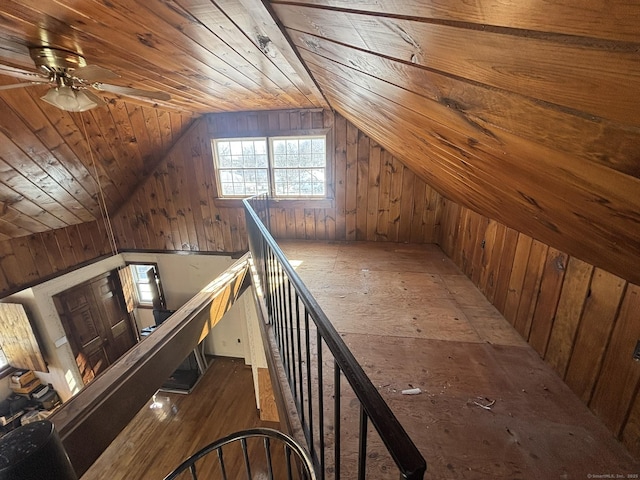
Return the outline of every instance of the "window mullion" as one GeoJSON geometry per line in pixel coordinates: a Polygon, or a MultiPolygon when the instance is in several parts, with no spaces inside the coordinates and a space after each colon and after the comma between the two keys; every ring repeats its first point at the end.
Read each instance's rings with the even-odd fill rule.
{"type": "Polygon", "coordinates": [[[273,153],[272,145],[272,141],[271,137],[267,137],[267,152],[268,168],[269,190],[269,196],[275,199],[275,177],[273,169],[274,169],[274,161],[272,157],[273,153]]]}

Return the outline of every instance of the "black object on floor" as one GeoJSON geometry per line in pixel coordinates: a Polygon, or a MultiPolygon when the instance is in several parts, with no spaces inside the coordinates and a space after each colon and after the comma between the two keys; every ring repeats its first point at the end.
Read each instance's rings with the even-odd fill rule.
{"type": "Polygon", "coordinates": [[[58,435],[50,421],[44,420],[24,425],[9,433],[0,439],[0,480],[77,480],[77,476],[71,464],[58,435]]]}
{"type": "Polygon", "coordinates": [[[182,370],[178,369],[164,382],[161,389],[165,391],[171,391],[190,392],[195,385],[199,378],[199,372],[196,370],[182,370]]]}

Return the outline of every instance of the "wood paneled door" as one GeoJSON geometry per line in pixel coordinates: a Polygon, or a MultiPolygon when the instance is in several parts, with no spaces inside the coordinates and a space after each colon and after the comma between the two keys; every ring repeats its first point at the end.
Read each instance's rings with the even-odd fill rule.
{"type": "Polygon", "coordinates": [[[63,292],[53,298],[72,349],[84,383],[86,384],[113,363],[136,343],[136,334],[126,308],[118,276],[115,272],[109,272],[63,292]]]}

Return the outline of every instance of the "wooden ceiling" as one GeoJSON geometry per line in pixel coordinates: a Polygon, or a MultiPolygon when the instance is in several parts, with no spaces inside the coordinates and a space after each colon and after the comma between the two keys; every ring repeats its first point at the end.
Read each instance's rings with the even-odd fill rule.
{"type": "MultiPolygon", "coordinates": [[[[110,211],[116,210],[197,116],[211,112],[332,107],[397,157],[444,196],[555,247],[630,279],[640,277],[632,259],[640,258],[640,46],[640,3],[630,0],[520,1],[273,0],[3,0],[0,4],[0,64],[18,71],[33,72],[29,46],[48,45],[83,53],[88,63],[106,68],[121,76],[109,83],[170,93],[171,101],[161,102],[103,94],[109,105],[82,114],[62,112],[40,101],[46,86],[0,91],[0,240],[98,218],[96,170],[110,211]],[[92,148],[90,155],[84,140],[85,128],[92,148]]],[[[21,78],[0,73],[0,85],[21,82],[21,78]]]]}
{"type": "Polygon", "coordinates": [[[1,0],[0,5],[0,85],[23,83],[35,69],[28,47],[49,46],[81,53],[89,64],[107,68],[120,76],[107,82],[116,85],[170,93],[171,101],[155,101],[96,92],[107,100],[107,106],[90,110],[81,114],[62,111],[40,100],[49,87],[44,85],[0,91],[0,240],[99,219],[98,195],[101,187],[109,211],[114,212],[131,194],[140,181],[148,175],[197,116],[207,112],[318,107],[328,106],[290,45],[260,1],[156,0],[145,1],[113,0],[108,2],[85,0],[1,0]],[[89,139],[91,151],[86,147],[85,134],[89,139]]]}
{"type": "Polygon", "coordinates": [[[633,1],[578,0],[573,2],[509,1],[279,0],[270,3],[332,107],[398,157],[416,173],[446,197],[557,248],[630,279],[640,279],[640,94],[640,3],[633,1]]]}

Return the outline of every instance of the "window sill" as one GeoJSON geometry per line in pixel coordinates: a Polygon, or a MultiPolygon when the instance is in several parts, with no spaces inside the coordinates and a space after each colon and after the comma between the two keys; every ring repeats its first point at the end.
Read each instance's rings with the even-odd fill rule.
{"type": "MultiPolygon", "coordinates": [[[[271,207],[287,209],[304,208],[316,208],[320,209],[327,208],[334,208],[334,200],[326,198],[307,198],[285,199],[276,199],[270,198],[269,201],[271,207]]],[[[243,208],[243,199],[239,198],[215,198],[214,203],[217,207],[230,208],[243,208]]]]}
{"type": "Polygon", "coordinates": [[[13,373],[16,369],[10,365],[6,365],[5,367],[0,368],[0,379],[4,378],[8,376],[13,373]]]}

